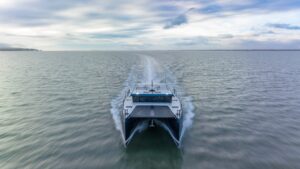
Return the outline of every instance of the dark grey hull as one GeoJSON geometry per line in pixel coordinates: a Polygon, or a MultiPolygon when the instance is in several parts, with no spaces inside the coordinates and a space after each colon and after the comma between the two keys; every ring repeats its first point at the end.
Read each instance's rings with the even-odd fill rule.
{"type": "Polygon", "coordinates": [[[123,125],[124,137],[125,145],[128,145],[129,143],[137,132],[142,131],[146,129],[151,126],[160,127],[166,130],[177,146],[180,146],[180,139],[182,127],[182,118],[178,119],[173,117],[165,118],[149,118],[135,117],[132,117],[128,118],[123,121],[123,125]]]}

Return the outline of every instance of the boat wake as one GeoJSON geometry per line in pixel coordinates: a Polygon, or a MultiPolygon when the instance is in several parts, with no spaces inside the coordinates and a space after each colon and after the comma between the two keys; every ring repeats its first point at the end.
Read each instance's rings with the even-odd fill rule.
{"type": "Polygon", "coordinates": [[[180,137],[180,141],[182,140],[185,133],[187,129],[191,127],[193,122],[193,117],[195,116],[194,111],[194,106],[192,102],[192,98],[190,96],[186,96],[184,91],[182,87],[178,85],[176,76],[171,72],[169,67],[167,66],[166,65],[165,70],[166,74],[165,75],[166,80],[170,86],[171,86],[177,90],[177,94],[178,96],[181,100],[183,112],[184,116],[183,125],[182,131],[180,137]]]}
{"type": "MultiPolygon", "coordinates": [[[[167,84],[176,89],[178,97],[181,99],[183,112],[184,115],[182,131],[180,137],[180,143],[186,131],[186,130],[192,126],[194,114],[194,108],[191,97],[185,95],[184,91],[178,84],[176,78],[167,66],[163,66],[152,57],[147,55],[140,55],[141,60],[140,64],[134,65],[131,70],[127,79],[122,86],[124,86],[122,90],[116,98],[111,101],[111,112],[115,125],[116,129],[121,132],[122,139],[125,144],[125,140],[122,128],[121,116],[120,115],[122,108],[123,100],[128,90],[134,88],[135,84],[140,83],[151,83],[152,81],[155,83],[160,83],[167,82],[167,84]]],[[[140,132],[146,129],[148,127],[143,123],[141,123],[134,132],[140,132]]]]}
{"type": "Polygon", "coordinates": [[[133,66],[126,81],[124,82],[123,86],[124,86],[120,93],[118,94],[116,98],[114,98],[111,102],[111,107],[110,111],[112,115],[115,125],[116,129],[120,131],[121,133],[122,139],[124,143],[125,141],[125,140],[122,128],[121,115],[120,115],[122,108],[123,100],[125,96],[127,91],[134,86],[134,82],[136,81],[137,77],[134,71],[136,68],[136,66],[133,66]]]}

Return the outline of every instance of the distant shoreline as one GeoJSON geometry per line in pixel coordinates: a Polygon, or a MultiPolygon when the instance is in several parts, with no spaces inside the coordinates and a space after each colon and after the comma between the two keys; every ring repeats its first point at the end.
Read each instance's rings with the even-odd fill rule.
{"type": "Polygon", "coordinates": [[[28,48],[0,48],[0,51],[40,51],[40,50],[28,48]]]}

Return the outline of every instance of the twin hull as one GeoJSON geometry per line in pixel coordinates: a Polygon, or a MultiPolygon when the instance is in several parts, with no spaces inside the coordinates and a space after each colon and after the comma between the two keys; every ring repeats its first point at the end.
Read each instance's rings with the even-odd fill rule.
{"type": "Polygon", "coordinates": [[[167,131],[177,146],[181,145],[180,144],[180,139],[182,127],[182,116],[179,117],[181,118],[176,117],[172,112],[169,111],[167,106],[137,106],[131,115],[127,117],[123,116],[122,116],[125,145],[127,145],[131,140],[136,133],[150,127],[158,126],[161,127],[167,131]]]}

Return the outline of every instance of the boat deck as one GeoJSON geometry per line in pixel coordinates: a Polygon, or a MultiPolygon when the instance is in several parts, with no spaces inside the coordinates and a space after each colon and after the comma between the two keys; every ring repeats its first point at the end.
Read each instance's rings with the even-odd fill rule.
{"type": "Polygon", "coordinates": [[[130,116],[130,117],[139,118],[171,118],[176,117],[168,106],[137,106],[132,112],[130,116]]]}

